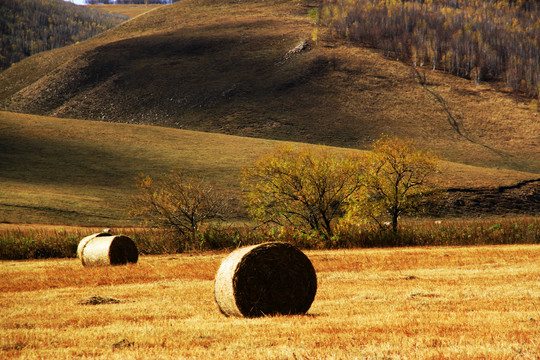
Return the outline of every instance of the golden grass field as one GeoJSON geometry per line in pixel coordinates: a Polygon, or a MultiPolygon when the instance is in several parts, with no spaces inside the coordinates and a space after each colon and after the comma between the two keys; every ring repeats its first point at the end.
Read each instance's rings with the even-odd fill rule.
{"type": "Polygon", "coordinates": [[[141,257],[138,264],[118,267],[84,268],[78,260],[0,261],[0,356],[4,359],[61,359],[84,358],[123,359],[374,359],[540,359],[540,248],[536,245],[418,248],[320,251],[306,251],[318,274],[318,290],[314,303],[306,316],[282,316],[253,319],[224,317],[213,299],[213,279],[225,253],[191,254],[141,257]],[[95,305],[80,304],[94,296],[116,299],[120,302],[95,305]]]}

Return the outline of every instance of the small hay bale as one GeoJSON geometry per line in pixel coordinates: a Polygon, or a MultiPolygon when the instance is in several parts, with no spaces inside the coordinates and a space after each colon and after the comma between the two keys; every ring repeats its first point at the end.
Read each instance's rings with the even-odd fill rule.
{"type": "Polygon", "coordinates": [[[104,232],[97,233],[87,236],[80,241],[78,245],[77,252],[77,257],[82,260],[82,254],[83,250],[88,242],[94,238],[97,237],[104,236],[108,236],[112,235],[108,232],[102,231],[104,232]]]}
{"type": "Polygon", "coordinates": [[[134,242],[129,237],[120,235],[112,235],[108,233],[97,233],[83,238],[78,245],[77,254],[84,266],[96,266],[119,265],[124,265],[128,263],[136,263],[138,260],[138,250],[134,242]]]}
{"type": "Polygon", "coordinates": [[[307,312],[313,302],[317,288],[317,277],[312,264],[305,254],[291,244],[280,242],[270,242],[262,244],[241,248],[234,251],[224,260],[219,269],[215,281],[215,299],[222,313],[227,316],[259,317],[279,314],[286,315],[303,314],[307,312]]]}

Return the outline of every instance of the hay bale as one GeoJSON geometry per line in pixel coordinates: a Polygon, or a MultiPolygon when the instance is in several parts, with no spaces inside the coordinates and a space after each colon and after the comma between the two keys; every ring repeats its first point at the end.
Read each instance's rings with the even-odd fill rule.
{"type": "Polygon", "coordinates": [[[87,236],[80,241],[78,245],[77,252],[77,257],[82,260],[82,254],[83,250],[88,242],[94,238],[96,237],[105,236],[109,236],[111,235],[109,231],[104,231],[87,236]]]}
{"type": "Polygon", "coordinates": [[[293,245],[281,242],[271,242],[238,249],[233,252],[224,260],[219,269],[215,281],[215,299],[222,313],[228,316],[233,315],[237,316],[254,317],[281,314],[285,315],[302,314],[307,312],[313,302],[317,288],[317,280],[315,270],[306,255],[293,245]]]}
{"type": "Polygon", "coordinates": [[[120,235],[113,235],[103,232],[88,236],[82,239],[78,245],[77,254],[84,266],[96,266],[119,265],[124,265],[128,263],[136,263],[138,260],[138,250],[135,244],[129,237],[120,235]]]}

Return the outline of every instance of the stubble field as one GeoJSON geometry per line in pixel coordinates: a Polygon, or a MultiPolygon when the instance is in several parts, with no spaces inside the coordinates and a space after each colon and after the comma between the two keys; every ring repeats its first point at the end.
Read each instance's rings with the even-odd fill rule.
{"type": "Polygon", "coordinates": [[[219,265],[227,253],[190,254],[141,257],[137,265],[100,268],[83,268],[78,260],[0,261],[0,354],[2,358],[81,358],[134,359],[159,358],[241,359],[540,359],[540,249],[537,244],[508,246],[416,248],[320,251],[306,251],[318,274],[318,290],[314,303],[306,316],[281,316],[255,319],[227,318],[221,314],[213,298],[213,280],[219,265]]]}

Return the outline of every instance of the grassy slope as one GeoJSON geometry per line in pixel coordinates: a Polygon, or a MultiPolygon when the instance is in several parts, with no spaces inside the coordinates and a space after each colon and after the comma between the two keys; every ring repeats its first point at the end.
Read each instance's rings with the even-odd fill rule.
{"type": "MultiPolygon", "coordinates": [[[[177,169],[204,176],[235,198],[241,197],[238,176],[240,169],[260,155],[275,148],[280,143],[275,141],[141,125],[116,124],[82,120],[66,119],[0,112],[0,222],[69,224],[111,226],[133,225],[133,221],[126,212],[130,195],[134,189],[134,177],[142,172],[156,176],[172,169],[177,169]]],[[[536,174],[476,167],[448,162],[443,162],[444,185],[451,187],[498,187],[537,177],[536,174]]]]}
{"type": "Polygon", "coordinates": [[[127,5],[121,4],[123,5],[87,5],[87,7],[94,9],[102,10],[114,14],[123,15],[128,17],[133,18],[140,15],[152,10],[163,5],[159,4],[152,4],[148,5],[138,4],[125,4],[127,5]]]}
{"type": "Polygon", "coordinates": [[[329,251],[306,251],[317,272],[319,290],[307,316],[281,316],[257,319],[227,318],[220,313],[213,297],[213,278],[225,254],[145,256],[134,266],[83,268],[77,259],[15,262],[0,262],[0,333],[0,352],[4,359],[18,358],[35,359],[47,358],[70,359],[77,357],[113,359],[169,358],[226,359],[350,359],[354,358],[369,359],[536,359],[540,351],[540,318],[538,280],[540,274],[538,245],[508,246],[329,251]],[[117,304],[83,305],[79,303],[95,295],[121,300],[117,304]]]}
{"type": "Polygon", "coordinates": [[[50,118],[1,112],[0,159],[2,166],[0,192],[3,221],[32,222],[43,220],[50,223],[79,224],[117,224],[130,223],[129,216],[125,212],[136,175],[142,172],[154,175],[164,173],[172,169],[179,169],[207,177],[222,187],[238,195],[237,177],[240,167],[259,154],[272,148],[274,142],[215,134],[208,134],[158,127],[117,124],[105,124],[99,122],[50,118]]]}
{"type": "Polygon", "coordinates": [[[0,74],[0,102],[7,110],[75,118],[160,125],[246,136],[365,148],[382,133],[413,137],[422,146],[437,150],[448,160],[475,165],[507,168],[540,173],[539,121],[525,104],[485,83],[478,90],[468,81],[437,72],[426,71],[427,88],[421,85],[408,66],[384,57],[377,51],[333,40],[326,33],[318,45],[311,43],[308,49],[285,59],[286,54],[302,40],[310,39],[313,25],[306,17],[310,4],[287,1],[241,2],[187,0],[168,6],[161,6],[91,40],[30,58],[0,74]]]}

